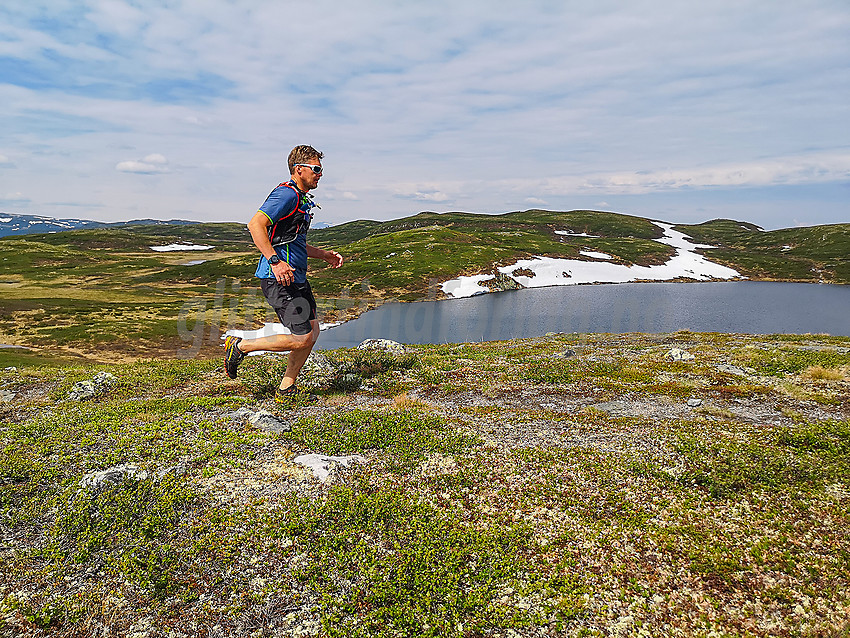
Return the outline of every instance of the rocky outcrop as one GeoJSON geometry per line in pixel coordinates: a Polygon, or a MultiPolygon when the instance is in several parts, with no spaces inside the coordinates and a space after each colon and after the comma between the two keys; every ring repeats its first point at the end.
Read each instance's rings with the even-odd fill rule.
{"type": "Polygon", "coordinates": [[[73,401],[85,401],[102,395],[117,378],[110,373],[102,371],[97,373],[93,379],[77,382],[72,388],[66,400],[73,401]]]}
{"type": "Polygon", "coordinates": [[[695,360],[696,357],[692,354],[688,352],[678,348],[673,348],[667,352],[665,356],[668,360],[673,361],[677,361],[686,362],[695,360]]]}
{"type": "Polygon", "coordinates": [[[183,464],[179,464],[153,472],[141,469],[137,465],[130,463],[115,466],[102,470],[93,471],[84,475],[80,481],[80,487],[91,492],[96,492],[107,487],[120,483],[126,480],[143,481],[148,479],[159,480],[168,475],[185,475],[186,469],[183,464]]]}
{"type": "Polygon", "coordinates": [[[80,487],[96,491],[110,485],[116,484],[128,479],[145,480],[148,476],[148,472],[141,470],[134,464],[123,464],[108,468],[104,470],[94,471],[84,475],[80,482],[80,487]]]}
{"type": "Polygon", "coordinates": [[[497,271],[492,279],[485,280],[480,282],[480,285],[487,287],[492,292],[498,292],[502,291],[523,289],[525,287],[508,275],[497,271]]]}
{"type": "Polygon", "coordinates": [[[310,385],[320,386],[329,385],[338,374],[338,369],[323,353],[314,350],[310,354],[302,369],[301,373],[303,377],[310,380],[310,385]]]}
{"type": "Polygon", "coordinates": [[[262,409],[254,411],[246,407],[238,409],[229,416],[232,420],[250,424],[255,428],[271,432],[286,432],[291,431],[291,424],[283,420],[276,415],[266,410],[262,409]]]}

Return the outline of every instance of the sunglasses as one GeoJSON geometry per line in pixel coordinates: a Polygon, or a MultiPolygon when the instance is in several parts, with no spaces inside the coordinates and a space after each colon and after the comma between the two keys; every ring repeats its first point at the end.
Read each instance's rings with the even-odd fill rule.
{"type": "Polygon", "coordinates": [[[315,174],[320,175],[321,175],[323,171],[323,167],[319,165],[303,164],[295,164],[295,166],[301,166],[310,168],[315,174]]]}

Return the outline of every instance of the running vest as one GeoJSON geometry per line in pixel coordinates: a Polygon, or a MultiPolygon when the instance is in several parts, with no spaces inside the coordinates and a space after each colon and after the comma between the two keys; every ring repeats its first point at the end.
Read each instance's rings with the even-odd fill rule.
{"type": "Polygon", "coordinates": [[[290,183],[281,183],[278,187],[287,187],[295,192],[297,200],[296,207],[292,212],[269,227],[268,236],[273,247],[287,244],[293,241],[299,234],[306,233],[309,228],[312,216],[309,212],[315,205],[307,195],[302,193],[290,183]]]}

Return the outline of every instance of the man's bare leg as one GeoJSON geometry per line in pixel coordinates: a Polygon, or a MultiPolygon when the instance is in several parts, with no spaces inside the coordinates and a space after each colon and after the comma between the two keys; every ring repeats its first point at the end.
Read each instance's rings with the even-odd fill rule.
{"type": "Polygon", "coordinates": [[[302,335],[280,334],[254,339],[240,339],[238,346],[239,350],[245,354],[256,351],[285,352],[305,347],[312,334],[302,335]]]}
{"type": "Polygon", "coordinates": [[[311,320],[312,331],[308,336],[311,338],[303,348],[292,350],[288,356],[286,371],[280,385],[280,389],[283,390],[295,384],[295,380],[309,356],[319,335],[319,324],[317,320],[311,320]]]}
{"type": "Polygon", "coordinates": [[[305,335],[297,335],[289,334],[273,335],[256,339],[243,339],[238,343],[238,347],[241,352],[246,353],[257,351],[284,352],[289,352],[287,363],[287,368],[280,386],[281,389],[285,389],[294,384],[299,373],[310,354],[319,334],[319,325],[317,320],[311,320],[311,332],[305,335]]]}

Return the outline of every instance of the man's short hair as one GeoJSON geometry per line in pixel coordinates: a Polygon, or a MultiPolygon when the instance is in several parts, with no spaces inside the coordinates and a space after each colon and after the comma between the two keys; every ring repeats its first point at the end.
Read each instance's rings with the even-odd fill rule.
{"type": "Polygon", "coordinates": [[[310,160],[321,160],[323,156],[323,153],[308,145],[298,145],[290,153],[288,159],[288,166],[291,174],[294,174],[294,169],[296,164],[310,163],[310,160]]]}

